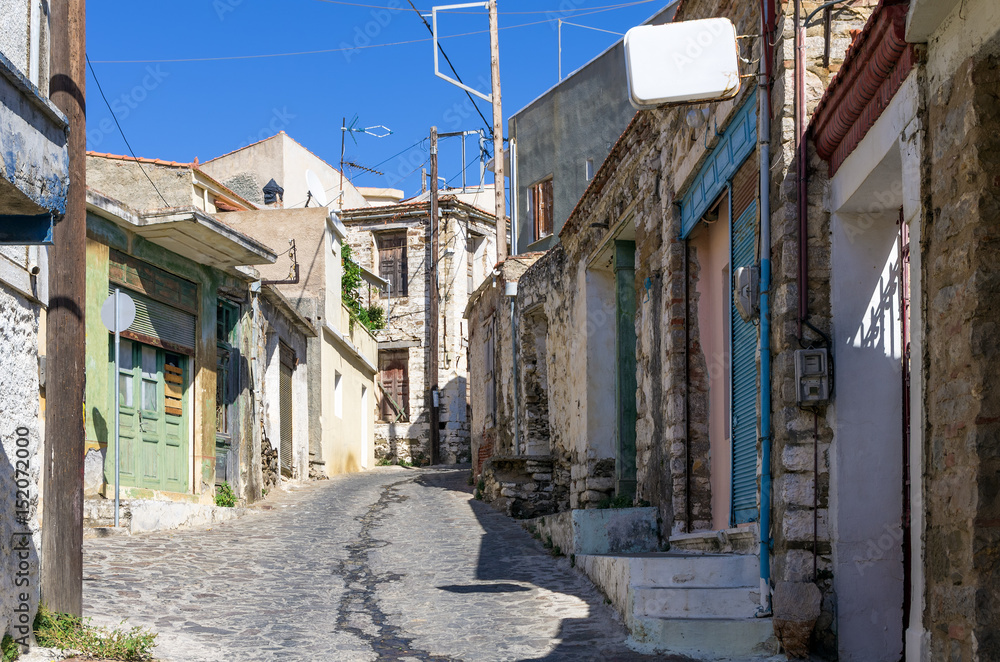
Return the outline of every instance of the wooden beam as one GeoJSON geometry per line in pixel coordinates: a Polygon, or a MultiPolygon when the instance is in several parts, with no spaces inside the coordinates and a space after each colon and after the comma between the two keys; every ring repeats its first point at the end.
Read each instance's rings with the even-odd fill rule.
{"type": "Polygon", "coordinates": [[[438,212],[438,136],[436,127],[431,127],[430,140],[430,209],[431,257],[430,261],[428,327],[429,338],[428,351],[428,388],[427,397],[430,414],[431,465],[440,463],[439,397],[438,388],[439,301],[438,280],[439,239],[438,212]],[[439,401],[435,404],[435,393],[439,401]]]}

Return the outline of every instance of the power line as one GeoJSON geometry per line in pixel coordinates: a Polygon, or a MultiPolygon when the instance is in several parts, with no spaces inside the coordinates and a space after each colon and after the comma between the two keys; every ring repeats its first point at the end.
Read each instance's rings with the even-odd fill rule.
{"type": "Polygon", "coordinates": [[[100,93],[128,149],[136,163],[161,199],[164,203],[166,207],[171,207],[170,203],[166,200],[153,181],[146,172],[127,139],[113,110],[104,93],[98,78],[90,60],[89,55],[85,54],[89,68],[100,93]]]}
{"type": "MultiPolygon", "coordinates": [[[[516,11],[499,11],[499,15],[520,15],[543,14],[567,14],[571,12],[589,12],[595,10],[610,10],[624,8],[657,1],[658,0],[636,0],[631,2],[591,8],[585,7],[550,10],[516,11]]],[[[403,8],[379,5],[350,2],[343,0],[316,0],[324,3],[401,12],[407,10],[403,8]]],[[[463,14],[477,14],[478,12],[451,11],[446,13],[463,14]]],[[[428,9],[422,13],[429,13],[428,9]]]]}
{"type": "MultiPolygon", "coordinates": [[[[464,90],[468,98],[479,115],[491,136],[493,135],[493,131],[492,127],[485,117],[472,95],[468,90],[464,90]]],[[[464,84],[462,80],[440,42],[438,42],[437,46],[459,83],[464,84]]],[[[407,0],[408,3],[421,20],[429,32],[433,35],[434,33],[433,29],[424,16],[415,6],[411,0],[407,0]]]]}
{"type": "MultiPolygon", "coordinates": [[[[316,50],[262,54],[188,58],[152,59],[124,60],[96,60],[97,64],[154,64],[223,61],[320,54],[361,50],[384,47],[407,45],[432,41],[432,39],[416,39],[389,43],[316,50]]],[[[557,19],[547,19],[508,26],[501,26],[499,30],[507,30],[533,26],[549,23],[557,19]]],[[[442,36],[438,39],[446,39],[487,34],[489,30],[481,30],[442,36]]],[[[609,11],[612,9],[605,8],[591,10],[575,15],[574,18],[582,16],[609,11]]],[[[331,2],[334,0],[317,0],[331,2]]],[[[647,2],[653,0],[641,0],[647,2]]]]}
{"type": "Polygon", "coordinates": [[[450,184],[465,172],[466,172],[468,168],[481,157],[477,156],[472,159],[469,163],[465,165],[463,169],[459,173],[455,175],[450,179],[446,181],[446,186],[450,185],[450,184]]]}

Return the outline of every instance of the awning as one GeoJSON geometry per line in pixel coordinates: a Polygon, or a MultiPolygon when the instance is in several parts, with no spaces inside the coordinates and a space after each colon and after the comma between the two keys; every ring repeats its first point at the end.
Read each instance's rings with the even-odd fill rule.
{"type": "Polygon", "coordinates": [[[278,259],[274,251],[256,240],[233,229],[197,208],[174,208],[138,214],[127,209],[123,205],[92,190],[87,190],[87,202],[90,210],[153,243],[200,264],[221,269],[249,265],[272,264],[278,259]]]}

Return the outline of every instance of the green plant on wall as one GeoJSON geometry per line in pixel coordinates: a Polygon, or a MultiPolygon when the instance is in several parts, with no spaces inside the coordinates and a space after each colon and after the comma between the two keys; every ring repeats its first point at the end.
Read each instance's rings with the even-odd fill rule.
{"type": "Polygon", "coordinates": [[[220,507],[234,507],[237,503],[238,500],[234,492],[228,482],[223,482],[216,488],[215,501],[216,505],[220,507]]]}
{"type": "Polygon", "coordinates": [[[369,330],[374,331],[385,327],[385,309],[376,303],[369,306],[365,305],[361,294],[363,282],[360,265],[353,260],[351,246],[345,243],[342,247],[342,262],[343,266],[342,287],[342,296],[344,305],[351,311],[351,323],[357,320],[369,330]]]}

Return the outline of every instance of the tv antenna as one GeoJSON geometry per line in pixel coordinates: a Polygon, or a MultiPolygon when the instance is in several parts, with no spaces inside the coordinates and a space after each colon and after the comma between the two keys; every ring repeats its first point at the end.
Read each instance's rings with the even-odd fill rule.
{"type": "Polygon", "coordinates": [[[342,123],[341,149],[340,168],[341,179],[340,186],[340,199],[343,200],[343,175],[345,165],[366,171],[377,172],[373,170],[345,160],[345,136],[349,134],[356,145],[357,144],[356,133],[364,134],[377,138],[384,138],[392,135],[393,131],[384,125],[376,125],[365,127],[358,127],[358,116],[354,115],[349,125],[344,117],[342,123]]]}

